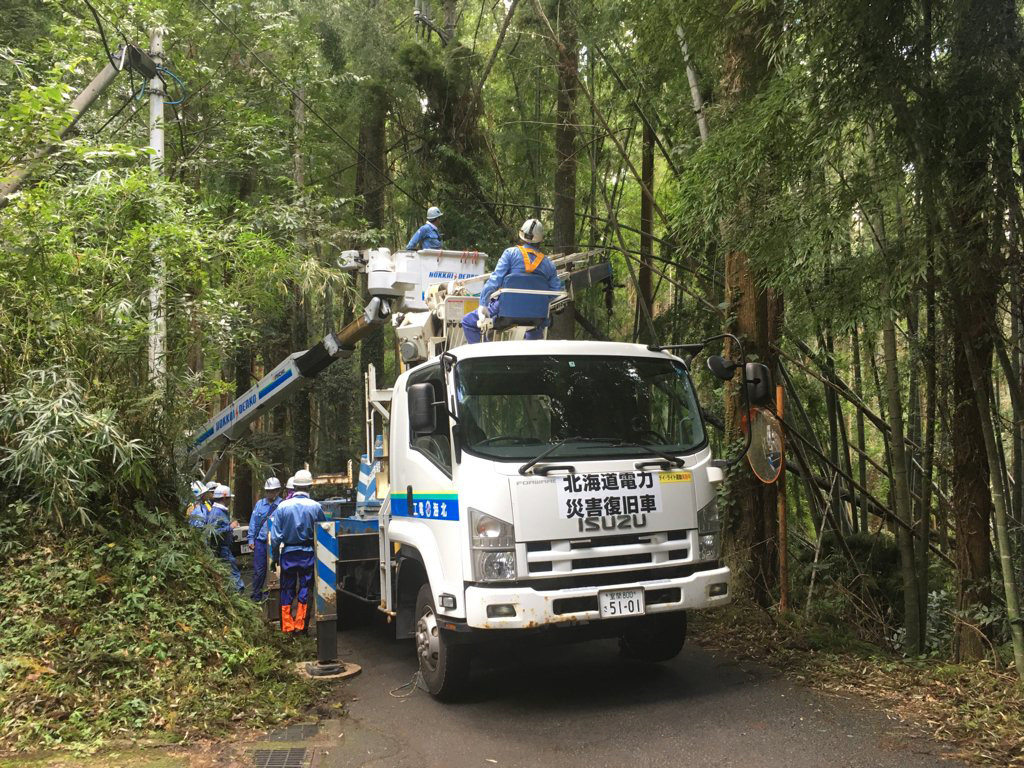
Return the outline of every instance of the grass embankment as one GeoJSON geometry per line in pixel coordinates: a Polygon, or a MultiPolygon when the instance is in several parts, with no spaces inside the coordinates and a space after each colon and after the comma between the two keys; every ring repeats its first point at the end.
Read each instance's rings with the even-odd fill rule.
{"type": "Polygon", "coordinates": [[[86,748],[116,741],[151,738],[171,743],[221,733],[233,726],[265,727],[294,715],[310,699],[310,686],[292,674],[282,640],[264,625],[255,606],[230,591],[226,572],[184,528],[170,523],[166,527],[104,534],[38,535],[7,544],[0,585],[0,753],[59,747],[86,748]]]}
{"type": "Polygon", "coordinates": [[[781,618],[769,615],[751,603],[740,600],[723,609],[702,614],[698,624],[701,641],[731,654],[784,670],[800,682],[837,693],[854,693],[867,696],[881,703],[891,713],[927,729],[937,739],[957,745],[956,756],[977,763],[1024,768],[1024,688],[1013,671],[994,669],[991,663],[957,664],[930,658],[903,658],[845,635],[840,628],[804,624],[794,613],[781,618]]]}

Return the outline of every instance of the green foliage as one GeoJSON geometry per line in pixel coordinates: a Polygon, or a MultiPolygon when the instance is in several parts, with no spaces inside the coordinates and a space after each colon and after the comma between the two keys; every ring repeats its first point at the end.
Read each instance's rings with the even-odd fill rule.
{"type": "MultiPolygon", "coordinates": [[[[232,592],[226,571],[178,520],[154,515],[154,525],[94,535],[56,536],[22,510],[18,530],[3,529],[4,541],[16,542],[5,555],[0,610],[6,619],[0,625],[0,738],[9,750],[97,743],[131,734],[163,733],[172,740],[219,732],[238,723],[260,728],[294,715],[309,693],[307,686],[291,673],[274,637],[250,602],[232,592]]],[[[7,509],[2,519],[9,519],[14,511],[7,509]]]]}
{"type": "Polygon", "coordinates": [[[85,388],[71,378],[60,378],[52,369],[26,371],[10,391],[0,394],[0,445],[6,446],[0,454],[0,485],[17,491],[21,502],[36,508],[43,518],[62,528],[68,523],[84,528],[92,525],[91,515],[98,509],[117,509],[119,500],[130,498],[134,489],[148,490],[153,481],[152,452],[140,440],[127,438],[112,408],[90,410],[85,388]]]}

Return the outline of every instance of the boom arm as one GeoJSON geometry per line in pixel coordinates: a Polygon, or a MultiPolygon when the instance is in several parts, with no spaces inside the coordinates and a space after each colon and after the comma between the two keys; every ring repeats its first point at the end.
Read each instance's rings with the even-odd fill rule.
{"type": "Polygon", "coordinates": [[[322,341],[307,350],[290,355],[244,394],[226,407],[206,424],[196,437],[190,453],[198,458],[224,447],[244,434],[249,424],[261,415],[264,410],[282,400],[291,393],[304,386],[336,360],[350,357],[357,344],[371,334],[390,317],[390,305],[381,297],[373,297],[362,315],[344,327],[340,332],[328,334],[322,341]]]}

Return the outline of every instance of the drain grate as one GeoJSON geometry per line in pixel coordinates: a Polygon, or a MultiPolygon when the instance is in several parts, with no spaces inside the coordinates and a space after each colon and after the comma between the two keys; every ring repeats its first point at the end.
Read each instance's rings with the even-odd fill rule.
{"type": "Polygon", "coordinates": [[[299,748],[290,749],[258,749],[253,751],[252,768],[307,768],[312,755],[308,750],[299,748]]]}
{"type": "Polygon", "coordinates": [[[272,732],[268,736],[268,740],[278,742],[293,742],[313,738],[319,734],[320,726],[313,723],[301,723],[299,724],[294,724],[272,732]]]}

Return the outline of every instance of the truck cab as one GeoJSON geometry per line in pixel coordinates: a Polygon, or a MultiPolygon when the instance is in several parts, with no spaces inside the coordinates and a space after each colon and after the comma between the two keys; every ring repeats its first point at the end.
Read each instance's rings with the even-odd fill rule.
{"type": "Polygon", "coordinates": [[[392,391],[387,452],[387,502],[381,510],[381,553],[394,553],[394,608],[400,628],[415,636],[421,672],[429,691],[440,698],[455,694],[469,672],[469,644],[522,633],[552,632],[565,639],[618,635],[625,655],[660,661],[678,654],[685,639],[685,610],[721,605],[729,600],[730,570],[721,564],[716,488],[723,472],[713,465],[699,405],[686,362],[672,354],[626,343],[545,340],[496,342],[460,346],[399,376],[392,391]]]}

